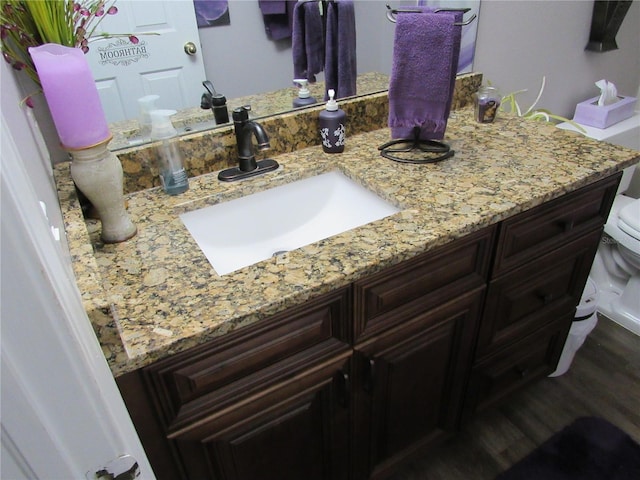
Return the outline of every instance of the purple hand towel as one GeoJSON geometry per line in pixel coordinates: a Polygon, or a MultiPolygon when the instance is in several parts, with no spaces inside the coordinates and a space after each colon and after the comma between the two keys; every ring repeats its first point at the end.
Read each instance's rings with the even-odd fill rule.
{"type": "Polygon", "coordinates": [[[258,0],[259,7],[263,15],[286,14],[286,0],[258,0]]]}
{"type": "Polygon", "coordinates": [[[293,12],[296,2],[295,0],[259,0],[259,5],[263,18],[266,33],[268,38],[275,41],[284,39],[291,38],[292,34],[293,12]]]}
{"type": "MultiPolygon", "coordinates": [[[[357,66],[356,55],[356,34],[354,5],[352,0],[337,0],[327,4],[326,28],[325,75],[326,90],[333,89],[336,93],[336,99],[356,95],[357,66]]],[[[329,98],[327,94],[325,100],[329,98]]]]}
{"type": "Polygon", "coordinates": [[[321,72],[324,66],[324,39],[323,24],[318,1],[311,1],[309,2],[298,2],[295,6],[294,11],[292,41],[292,46],[294,70],[294,78],[306,78],[310,83],[314,83],[316,79],[315,75],[321,72]]]}
{"type": "Polygon", "coordinates": [[[450,110],[460,48],[461,27],[453,24],[462,21],[463,12],[446,12],[434,13],[428,9],[424,9],[424,13],[399,13],[397,17],[392,68],[389,90],[389,124],[393,138],[414,138],[414,127],[420,127],[420,139],[439,140],[443,138],[450,110]]]}

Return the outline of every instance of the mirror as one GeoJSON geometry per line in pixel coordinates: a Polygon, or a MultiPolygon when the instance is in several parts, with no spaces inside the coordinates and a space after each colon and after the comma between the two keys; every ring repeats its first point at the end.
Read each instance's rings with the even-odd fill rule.
{"type": "MultiPolygon", "coordinates": [[[[217,128],[212,111],[199,108],[201,97],[205,90],[201,82],[206,79],[213,83],[217,92],[226,96],[229,111],[238,106],[248,104],[252,106],[252,117],[257,118],[285,112],[293,109],[292,102],[297,95],[297,90],[292,81],[293,72],[291,39],[272,41],[266,34],[264,21],[257,0],[246,1],[228,0],[229,24],[196,29],[196,43],[203,65],[204,73],[200,79],[197,74],[191,76],[195,86],[190,89],[185,105],[193,105],[182,109],[173,118],[177,128],[185,134],[206,129],[217,128]]],[[[387,3],[393,8],[420,3],[416,1],[354,0],[357,38],[358,83],[357,94],[363,95],[386,90],[391,69],[394,33],[394,24],[387,19],[387,3]]],[[[168,29],[163,25],[162,12],[170,18],[174,14],[167,9],[176,4],[186,11],[184,3],[194,0],[166,1],[142,0],[118,0],[119,12],[112,17],[123,19],[135,16],[137,21],[143,20],[143,26],[134,32],[141,32],[138,52],[150,54],[150,48],[145,53],[143,47],[157,37],[168,37],[168,29]],[[144,32],[160,33],[160,35],[144,35],[144,32]]],[[[116,137],[109,146],[113,150],[143,143],[138,137],[138,116],[133,114],[110,125],[116,137]]],[[[459,72],[471,71],[478,19],[463,28],[463,42],[460,63],[467,62],[459,72]]],[[[428,5],[473,9],[466,15],[479,14],[480,0],[427,0],[428,5]]],[[[128,83],[118,77],[128,67],[121,62],[116,66],[111,59],[111,70],[119,75],[105,75],[110,85],[128,83]]],[[[108,56],[107,47],[116,45],[116,41],[100,40],[92,46],[92,53],[108,56]]],[[[319,74],[317,84],[310,85],[311,94],[322,103],[324,98],[323,76],[319,74]]],[[[175,97],[174,90],[168,89],[157,103],[157,108],[176,108],[161,99],[175,97]]],[[[173,44],[181,46],[192,40],[183,29],[177,29],[180,34],[173,44]]],[[[107,25],[107,18],[103,24],[104,31],[133,31],[107,25]]],[[[155,68],[153,79],[167,80],[171,74],[158,75],[160,68],[155,68]]],[[[113,105],[114,97],[104,96],[100,89],[104,104],[113,105]]],[[[147,81],[143,94],[156,93],[147,81]]],[[[161,53],[155,57],[166,60],[167,54],[161,53]]],[[[123,60],[112,53],[112,59],[123,60]]],[[[141,57],[138,62],[149,60],[141,57]]]]}

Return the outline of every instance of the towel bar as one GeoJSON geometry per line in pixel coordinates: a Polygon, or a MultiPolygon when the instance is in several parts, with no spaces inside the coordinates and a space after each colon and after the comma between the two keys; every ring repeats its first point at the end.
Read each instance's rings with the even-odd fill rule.
{"type": "MultiPolygon", "coordinates": [[[[396,17],[397,13],[423,13],[423,11],[419,9],[393,9],[387,4],[386,6],[387,10],[386,15],[389,21],[396,23],[396,17]]],[[[467,13],[472,9],[469,8],[438,8],[433,11],[435,13],[451,11],[467,13]]],[[[461,22],[454,23],[454,25],[459,26],[464,26],[468,25],[474,21],[477,16],[474,12],[468,20],[461,22]]]]}

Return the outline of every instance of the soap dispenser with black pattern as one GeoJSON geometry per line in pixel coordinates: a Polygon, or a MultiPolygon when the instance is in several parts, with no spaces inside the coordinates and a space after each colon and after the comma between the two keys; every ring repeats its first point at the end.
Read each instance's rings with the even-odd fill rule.
{"type": "Polygon", "coordinates": [[[328,92],[329,99],[326,104],[325,110],[321,111],[319,115],[319,122],[322,144],[324,152],[329,153],[340,153],[344,151],[346,138],[346,114],[343,110],[339,108],[338,103],[334,100],[335,92],[332,88],[328,92]]]}

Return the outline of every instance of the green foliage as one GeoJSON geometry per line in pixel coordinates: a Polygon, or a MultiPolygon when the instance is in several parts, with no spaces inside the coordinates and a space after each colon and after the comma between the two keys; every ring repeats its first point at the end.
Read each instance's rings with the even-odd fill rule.
{"type": "Polygon", "coordinates": [[[532,105],[523,113],[521,108],[516,99],[516,96],[527,91],[526,89],[517,91],[510,93],[502,98],[500,107],[503,111],[515,113],[518,117],[539,121],[549,122],[553,120],[560,122],[566,122],[572,125],[585,134],[585,129],[573,121],[561,116],[552,113],[545,109],[537,109],[535,108],[543,93],[546,82],[546,77],[543,76],[542,81],[542,85],[536,98],[532,105]]]}

